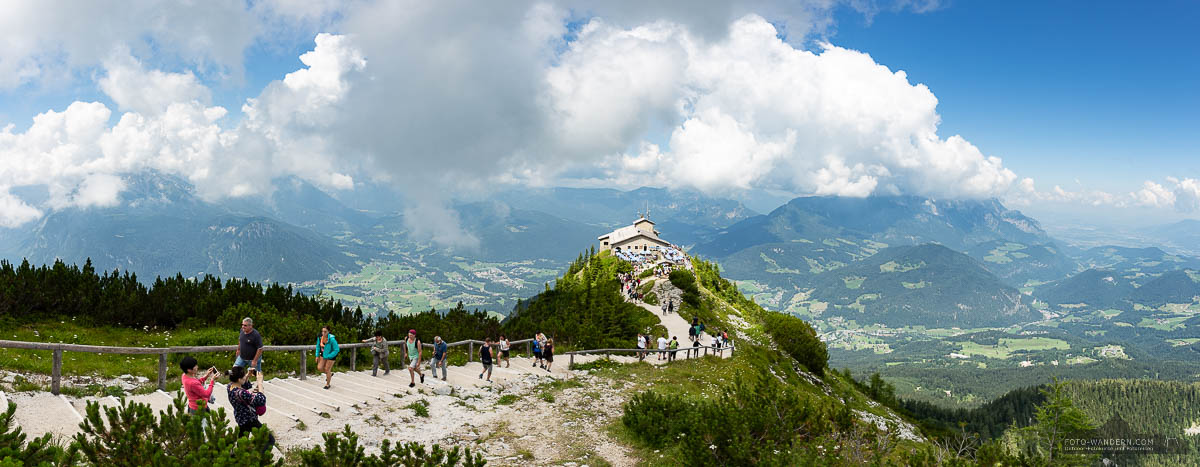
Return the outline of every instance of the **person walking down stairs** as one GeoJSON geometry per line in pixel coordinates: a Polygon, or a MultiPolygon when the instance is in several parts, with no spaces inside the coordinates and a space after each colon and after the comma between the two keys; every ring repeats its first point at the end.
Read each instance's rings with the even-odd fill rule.
{"type": "Polygon", "coordinates": [[[543,358],[545,362],[545,366],[543,368],[550,372],[552,367],[554,354],[554,343],[553,339],[548,339],[543,350],[543,358]]]}

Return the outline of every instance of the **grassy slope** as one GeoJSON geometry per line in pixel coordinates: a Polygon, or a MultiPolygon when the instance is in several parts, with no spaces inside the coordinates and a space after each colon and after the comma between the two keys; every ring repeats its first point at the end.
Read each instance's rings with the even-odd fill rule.
{"type": "MultiPolygon", "coordinates": [[[[713,265],[696,261],[697,272],[708,279],[696,281],[701,297],[701,308],[687,307],[680,312],[686,318],[695,315],[705,322],[709,330],[731,330],[730,335],[737,345],[733,358],[708,357],[696,360],[682,360],[660,367],[643,363],[611,366],[598,369],[595,374],[619,381],[638,381],[636,392],[652,389],[663,394],[675,394],[697,399],[713,397],[734,381],[752,378],[765,372],[771,373],[790,387],[809,397],[813,403],[839,406],[844,402],[853,409],[890,419],[902,419],[899,415],[869,399],[842,376],[829,370],[822,379],[799,371],[795,360],[777,350],[764,328],[763,318],[768,311],[743,296],[732,283],[721,279],[713,265]]],[[[609,428],[612,434],[627,444],[634,446],[635,453],[649,465],[672,465],[672,448],[660,453],[640,445],[635,438],[618,420],[609,428]]],[[[910,441],[901,441],[894,453],[923,444],[910,441]]]]}

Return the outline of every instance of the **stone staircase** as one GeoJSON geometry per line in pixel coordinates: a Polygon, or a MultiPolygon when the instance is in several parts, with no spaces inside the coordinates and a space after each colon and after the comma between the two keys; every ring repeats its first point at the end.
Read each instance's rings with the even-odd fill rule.
{"type": "MultiPolygon", "coordinates": [[[[370,371],[335,371],[330,389],[324,389],[324,374],[312,374],[305,380],[289,377],[277,377],[264,380],[263,391],[268,397],[267,411],[259,420],[276,431],[278,438],[297,425],[317,426],[360,416],[371,408],[404,406],[406,396],[421,394],[432,398],[448,396],[453,392],[469,388],[503,390],[514,382],[535,375],[540,379],[562,379],[574,376],[567,368],[567,355],[556,355],[553,370],[549,371],[534,366],[530,357],[513,357],[508,368],[497,366],[493,368],[491,383],[478,377],[483,365],[475,361],[464,366],[447,366],[447,380],[434,379],[424,365],[425,383],[418,381],[415,387],[408,387],[410,380],[406,368],[394,368],[388,375],[381,369],[375,378],[370,371]]],[[[0,394],[0,404],[9,399],[17,403],[16,421],[31,438],[50,433],[65,441],[78,432],[89,402],[99,403],[102,408],[117,406],[120,402],[113,396],[89,396],[80,398],[43,392],[0,394]]],[[[156,412],[166,410],[180,393],[155,391],[151,393],[126,396],[129,401],[147,404],[156,412]]],[[[226,385],[219,379],[214,390],[215,401],[211,406],[214,410],[223,409],[230,424],[234,425],[233,412],[226,393],[226,385]]],[[[595,355],[580,355],[575,357],[576,363],[583,363],[606,357],[595,355]]],[[[623,363],[636,362],[635,356],[613,356],[610,360],[623,363]]],[[[651,356],[645,360],[653,364],[659,363],[651,356]]]]}

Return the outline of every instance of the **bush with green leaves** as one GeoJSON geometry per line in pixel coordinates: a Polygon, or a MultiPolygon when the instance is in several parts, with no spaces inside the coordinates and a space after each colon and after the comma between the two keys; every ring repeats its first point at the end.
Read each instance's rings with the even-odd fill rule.
{"type": "Polygon", "coordinates": [[[675,270],[670,273],[669,279],[672,284],[683,292],[680,307],[700,308],[700,298],[701,300],[695,277],[691,272],[684,270],[675,270]]]}
{"type": "Polygon", "coordinates": [[[429,418],[429,410],[428,412],[429,402],[424,399],[420,399],[403,407],[403,408],[412,410],[416,416],[425,418],[429,418]]]}
{"type": "Polygon", "coordinates": [[[301,451],[299,455],[303,466],[310,467],[382,467],[405,466],[454,467],[481,467],[487,464],[481,454],[473,454],[470,449],[457,447],[447,450],[436,444],[428,449],[419,443],[413,442],[393,445],[390,440],[382,441],[380,454],[367,455],[364,448],[358,444],[358,437],[347,424],[341,433],[324,433],[324,446],[301,451]]]}
{"type": "Polygon", "coordinates": [[[679,444],[680,462],[684,465],[794,465],[810,458],[810,446],[834,432],[834,426],[829,421],[834,410],[818,399],[802,394],[780,383],[767,373],[748,382],[740,379],[722,389],[718,398],[691,400],[679,395],[658,395],[650,391],[636,396],[625,406],[622,423],[637,438],[651,447],[661,448],[673,443],[679,444]]]}
{"type": "Polygon", "coordinates": [[[276,461],[268,445],[270,433],[267,427],[257,429],[248,437],[239,437],[236,428],[229,425],[223,409],[186,414],[185,400],[179,396],[169,408],[157,415],[149,405],[121,400],[118,406],[102,407],[93,401],[88,403],[85,417],[66,454],[68,459],[78,459],[88,464],[100,466],[193,466],[232,465],[283,465],[282,460],[276,461]]]}
{"type": "Polygon", "coordinates": [[[671,395],[663,395],[653,391],[647,391],[633,396],[625,406],[621,421],[623,426],[635,434],[650,447],[660,449],[679,440],[683,437],[691,435],[694,427],[696,404],[683,397],[671,395]]]}
{"type": "Polygon", "coordinates": [[[568,369],[573,371],[577,370],[582,371],[591,370],[595,370],[620,367],[623,364],[606,358],[601,358],[587,362],[570,364],[568,369]]]}
{"type": "Polygon", "coordinates": [[[659,305],[659,300],[657,294],[653,292],[647,292],[643,297],[644,302],[650,305],[659,305]]]}
{"type": "Polygon", "coordinates": [[[50,433],[26,442],[27,437],[20,426],[14,426],[14,417],[17,405],[10,401],[5,412],[0,415],[0,465],[7,465],[44,466],[58,465],[63,454],[62,450],[52,444],[50,433]]]}
{"type": "Polygon", "coordinates": [[[826,346],[818,337],[815,331],[807,322],[793,316],[781,313],[767,312],[765,316],[765,328],[781,350],[797,360],[811,372],[819,375],[823,375],[828,363],[828,352],[826,346]]]}

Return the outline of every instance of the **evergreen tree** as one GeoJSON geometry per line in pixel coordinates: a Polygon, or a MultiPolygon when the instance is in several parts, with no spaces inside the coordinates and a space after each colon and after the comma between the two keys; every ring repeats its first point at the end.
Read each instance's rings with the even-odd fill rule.
{"type": "Polygon", "coordinates": [[[1065,384],[1055,379],[1054,383],[1042,391],[1046,398],[1045,402],[1037,408],[1035,418],[1037,423],[1021,431],[1029,436],[1027,453],[1032,456],[1043,457],[1047,463],[1061,465],[1085,465],[1089,463],[1089,456],[1071,455],[1063,452],[1063,443],[1066,438],[1093,430],[1095,426],[1086,413],[1077,408],[1065,390],[1065,384]]]}

